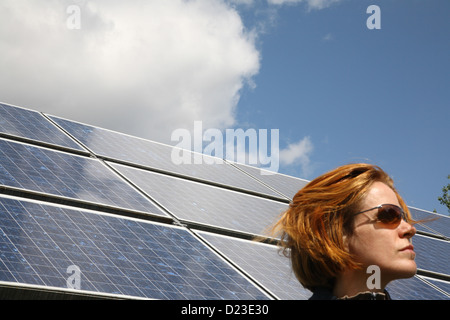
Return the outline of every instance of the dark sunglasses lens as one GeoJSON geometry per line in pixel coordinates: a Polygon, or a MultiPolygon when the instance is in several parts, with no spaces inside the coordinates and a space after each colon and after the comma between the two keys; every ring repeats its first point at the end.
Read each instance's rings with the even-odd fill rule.
{"type": "Polygon", "coordinates": [[[384,206],[380,208],[379,207],[378,216],[378,220],[383,223],[388,224],[395,224],[400,222],[402,218],[402,213],[400,208],[393,206],[384,206]]]}

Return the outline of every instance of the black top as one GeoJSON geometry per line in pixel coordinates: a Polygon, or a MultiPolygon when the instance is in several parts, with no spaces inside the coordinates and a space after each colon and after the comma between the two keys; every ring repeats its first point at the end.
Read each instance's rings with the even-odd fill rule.
{"type": "Polygon", "coordinates": [[[332,292],[329,288],[320,287],[322,288],[317,288],[313,291],[313,295],[308,300],[392,300],[389,294],[386,289],[382,292],[370,292],[370,291],[358,293],[357,295],[349,297],[348,295],[338,299],[332,292]]]}

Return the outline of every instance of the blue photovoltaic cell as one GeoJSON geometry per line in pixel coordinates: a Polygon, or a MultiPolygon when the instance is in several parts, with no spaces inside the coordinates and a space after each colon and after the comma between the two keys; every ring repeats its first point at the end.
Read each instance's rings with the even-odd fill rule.
{"type": "Polygon", "coordinates": [[[201,231],[195,231],[220,252],[247,274],[248,274],[279,299],[286,300],[307,300],[313,293],[302,287],[292,271],[289,259],[282,254],[277,246],[270,245],[257,242],[234,238],[201,231]]]}
{"type": "Polygon", "coordinates": [[[98,160],[66,153],[0,139],[0,185],[78,200],[125,209],[167,216],[147,199],[98,160]]]}
{"type": "Polygon", "coordinates": [[[444,236],[450,239],[450,217],[445,216],[440,214],[437,214],[414,208],[409,208],[412,216],[415,220],[426,220],[419,223],[416,228],[421,231],[431,232],[435,234],[444,236]]]}
{"type": "Polygon", "coordinates": [[[280,195],[249,176],[238,170],[221,159],[184,150],[188,155],[186,163],[180,163],[174,159],[173,154],[178,160],[178,155],[183,155],[182,149],[142,139],[112,131],[74,122],[56,117],[50,116],[52,120],[57,123],[82,143],[94,153],[99,156],[135,164],[146,167],[192,178],[199,179],[221,185],[250,191],[265,194],[274,197],[281,197],[280,195]],[[213,160],[219,162],[213,164],[213,160]]]}
{"type": "Polygon", "coordinates": [[[450,275],[450,242],[419,235],[415,235],[412,239],[415,253],[416,251],[416,256],[415,260],[418,268],[450,275]]]}
{"type": "Polygon", "coordinates": [[[46,143],[86,152],[86,151],[49,121],[41,114],[35,111],[29,110],[0,103],[0,133],[3,133],[9,136],[15,136],[27,139],[46,143]]]}
{"type": "Polygon", "coordinates": [[[233,165],[246,172],[261,181],[265,184],[269,186],[284,196],[288,199],[292,199],[296,193],[306,185],[309,181],[298,178],[262,169],[238,163],[233,163],[233,165]]]}
{"type": "Polygon", "coordinates": [[[393,300],[447,300],[450,298],[443,293],[437,290],[425,282],[421,280],[420,276],[415,276],[411,278],[396,280],[388,284],[387,289],[393,300]]]}
{"type": "Polygon", "coordinates": [[[286,203],[271,200],[230,190],[220,188],[148,171],[110,163],[116,169],[155,200],[167,210],[181,220],[199,223],[254,234],[264,233],[267,229],[288,206],[286,203]]]}
{"type": "Polygon", "coordinates": [[[443,291],[447,294],[449,301],[450,299],[450,282],[448,281],[441,280],[435,279],[429,277],[425,277],[421,276],[424,280],[439,288],[439,289],[443,291]]]}
{"type": "Polygon", "coordinates": [[[74,289],[113,294],[159,299],[269,299],[247,279],[183,228],[117,217],[84,210],[76,210],[39,203],[0,197],[0,281],[64,288],[76,284],[72,277],[74,273],[68,267],[75,266],[80,270],[79,287],[74,289]]]}
{"type": "Polygon", "coordinates": [[[416,223],[414,226],[418,232],[424,232],[430,234],[431,234],[442,236],[438,233],[433,231],[426,227],[421,223],[416,223]]]}

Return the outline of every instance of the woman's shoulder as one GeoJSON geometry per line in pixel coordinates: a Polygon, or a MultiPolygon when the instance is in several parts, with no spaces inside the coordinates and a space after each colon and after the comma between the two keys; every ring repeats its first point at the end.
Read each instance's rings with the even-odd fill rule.
{"type": "Polygon", "coordinates": [[[313,295],[308,299],[311,300],[336,300],[337,298],[337,297],[333,295],[332,291],[328,288],[324,287],[318,287],[313,290],[313,295]]]}

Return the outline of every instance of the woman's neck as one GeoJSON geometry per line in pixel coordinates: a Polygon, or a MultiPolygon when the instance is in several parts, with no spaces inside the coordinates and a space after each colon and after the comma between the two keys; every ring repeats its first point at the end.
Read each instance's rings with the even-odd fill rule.
{"type": "Polygon", "coordinates": [[[369,279],[370,275],[364,272],[364,270],[352,270],[350,271],[344,272],[337,277],[334,286],[333,293],[337,298],[341,298],[345,296],[351,297],[363,292],[383,292],[385,287],[382,283],[377,286],[373,286],[369,279]]]}

